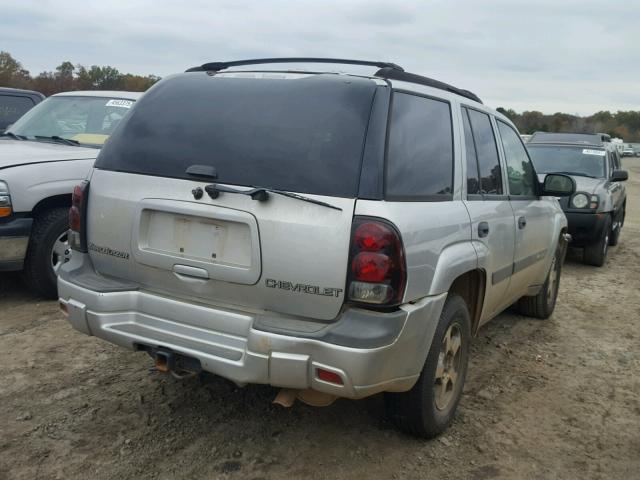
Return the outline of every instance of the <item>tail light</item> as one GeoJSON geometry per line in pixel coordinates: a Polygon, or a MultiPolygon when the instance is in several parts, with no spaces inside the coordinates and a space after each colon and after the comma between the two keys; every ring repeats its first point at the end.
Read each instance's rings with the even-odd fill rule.
{"type": "Polygon", "coordinates": [[[85,180],[80,184],[74,187],[72,198],[72,205],[69,212],[69,242],[72,249],[85,253],[87,252],[86,231],[86,210],[87,198],[89,186],[89,182],[85,180]]]}
{"type": "Polygon", "coordinates": [[[353,223],[349,263],[348,286],[349,299],[355,302],[391,306],[401,303],[404,293],[406,281],[406,265],[403,245],[400,235],[395,226],[384,220],[365,217],[355,217],[353,223]]]}

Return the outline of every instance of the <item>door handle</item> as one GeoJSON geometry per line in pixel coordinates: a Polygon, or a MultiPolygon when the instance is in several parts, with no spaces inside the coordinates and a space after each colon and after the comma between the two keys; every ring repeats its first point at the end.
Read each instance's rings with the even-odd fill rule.
{"type": "Polygon", "coordinates": [[[523,216],[522,216],[518,218],[518,228],[520,229],[524,229],[526,226],[527,222],[525,217],[523,216]]]}
{"type": "Polygon", "coordinates": [[[202,268],[192,267],[187,265],[175,264],[173,267],[173,272],[178,275],[184,277],[188,277],[207,280],[209,279],[209,275],[208,271],[202,268]]]}
{"type": "Polygon", "coordinates": [[[488,222],[479,222],[478,227],[478,236],[481,238],[487,237],[489,233],[489,226],[488,222]]]}

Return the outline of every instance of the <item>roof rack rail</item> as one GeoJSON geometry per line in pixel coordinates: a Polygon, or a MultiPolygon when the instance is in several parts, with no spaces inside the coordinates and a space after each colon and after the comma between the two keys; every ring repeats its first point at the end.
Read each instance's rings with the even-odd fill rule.
{"type": "Polygon", "coordinates": [[[419,84],[447,91],[457,94],[482,104],[482,100],[472,92],[458,88],[446,83],[416,74],[390,69],[385,67],[377,71],[374,75],[381,78],[402,81],[419,84]]]}
{"type": "Polygon", "coordinates": [[[269,58],[242,60],[225,62],[211,62],[195,67],[190,68],[185,72],[194,72],[205,71],[216,72],[224,70],[231,67],[240,66],[282,63],[316,63],[339,64],[370,66],[375,66],[379,69],[374,76],[386,79],[396,80],[425,85],[454,93],[470,99],[477,102],[482,103],[481,99],[476,95],[468,90],[460,89],[448,84],[426,77],[406,72],[402,67],[394,63],[360,60],[332,58],[306,57],[284,57],[280,58],[269,58]]]}
{"type": "Polygon", "coordinates": [[[225,62],[212,62],[206,63],[200,66],[190,68],[185,72],[208,71],[220,71],[232,67],[239,66],[265,64],[280,63],[319,63],[342,64],[370,66],[374,66],[380,69],[386,68],[403,73],[404,69],[398,65],[390,62],[383,62],[329,58],[303,57],[284,57],[282,58],[268,58],[244,60],[225,62]]]}

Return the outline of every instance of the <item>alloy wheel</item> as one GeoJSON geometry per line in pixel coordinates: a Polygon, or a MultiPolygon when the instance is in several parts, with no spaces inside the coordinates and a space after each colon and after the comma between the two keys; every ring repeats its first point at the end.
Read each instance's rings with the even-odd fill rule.
{"type": "Polygon", "coordinates": [[[58,271],[62,265],[70,260],[71,253],[71,249],[69,243],[68,236],[68,232],[66,231],[57,238],[53,245],[50,258],[51,258],[51,265],[54,272],[57,276],[58,271]]]}
{"type": "Polygon", "coordinates": [[[457,323],[452,323],[448,328],[443,338],[438,359],[434,385],[434,397],[437,410],[446,410],[450,405],[454,398],[457,385],[461,371],[461,361],[462,333],[460,327],[457,323]]]}

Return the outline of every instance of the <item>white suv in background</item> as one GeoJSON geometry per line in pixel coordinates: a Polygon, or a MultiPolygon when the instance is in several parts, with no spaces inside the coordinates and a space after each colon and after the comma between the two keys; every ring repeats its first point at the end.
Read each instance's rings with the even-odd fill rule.
{"type": "Polygon", "coordinates": [[[86,177],[103,144],[142,93],[134,92],[101,91],[78,91],[58,94],[50,97],[29,111],[0,136],[0,271],[23,271],[26,283],[45,297],[57,298],[56,272],[69,257],[70,251],[67,239],[68,216],[73,186],[86,177]]]}

